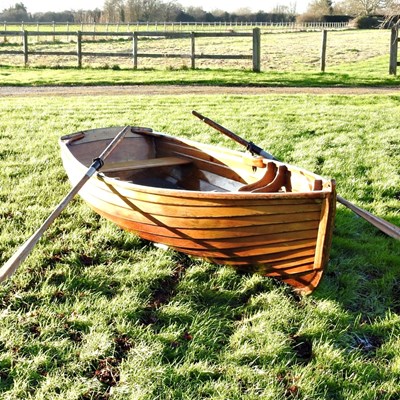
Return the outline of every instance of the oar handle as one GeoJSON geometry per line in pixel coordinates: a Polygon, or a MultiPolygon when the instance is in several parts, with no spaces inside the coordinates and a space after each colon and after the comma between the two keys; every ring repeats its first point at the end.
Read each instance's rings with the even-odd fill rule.
{"type": "Polygon", "coordinates": [[[107,147],[100,155],[99,157],[95,159],[85,174],[81,179],[70,191],[58,205],[41,226],[14,254],[2,267],[0,270],[0,282],[2,282],[13,274],[24,260],[25,260],[45,231],[61,213],[73,198],[96,171],[101,168],[104,163],[104,161],[118,145],[126,134],[130,126],[127,126],[117,134],[117,135],[107,147]]]}

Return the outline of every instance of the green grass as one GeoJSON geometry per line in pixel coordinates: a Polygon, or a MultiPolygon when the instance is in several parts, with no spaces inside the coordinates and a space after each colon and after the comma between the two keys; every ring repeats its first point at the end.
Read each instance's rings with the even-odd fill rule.
{"type": "Polygon", "coordinates": [[[399,78],[388,74],[388,70],[386,57],[379,57],[372,60],[362,62],[356,65],[350,65],[343,67],[337,67],[331,71],[324,73],[308,71],[292,72],[281,72],[277,71],[256,73],[247,70],[199,69],[195,70],[179,69],[157,70],[152,69],[146,70],[90,68],[79,69],[75,68],[40,68],[0,67],[0,86],[71,86],[82,85],[86,86],[101,85],[164,85],[245,86],[277,87],[281,86],[302,87],[315,87],[346,86],[350,87],[365,86],[399,86],[399,78]]]}
{"type": "MultiPolygon", "coordinates": [[[[304,298],[295,295],[289,287],[258,275],[238,274],[233,270],[186,257],[171,250],[163,251],[131,234],[126,233],[93,213],[77,197],[47,232],[13,278],[0,287],[0,398],[9,399],[290,399],[398,399],[400,393],[400,246],[342,206],[338,206],[330,263],[322,283],[313,295],[304,298]]],[[[195,109],[269,150],[279,158],[336,179],[339,194],[399,226],[399,151],[398,116],[400,112],[400,96],[229,96],[134,96],[0,98],[0,262],[4,263],[50,213],[69,188],[59,155],[57,140],[61,135],[89,128],[128,124],[145,126],[201,141],[237,148],[234,144],[191,116],[190,111],[195,109]]]]}

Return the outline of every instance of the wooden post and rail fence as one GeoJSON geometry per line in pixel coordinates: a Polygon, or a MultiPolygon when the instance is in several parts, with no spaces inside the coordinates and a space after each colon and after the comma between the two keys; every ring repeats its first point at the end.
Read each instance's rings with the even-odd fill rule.
{"type": "MultiPolygon", "coordinates": [[[[69,31],[35,32],[25,30],[21,31],[0,31],[0,37],[6,38],[7,36],[22,37],[22,50],[1,50],[0,55],[23,55],[25,66],[29,64],[29,55],[44,56],[76,56],[78,67],[82,67],[82,61],[84,56],[93,57],[121,57],[132,58],[134,69],[138,68],[139,58],[187,58],[191,60],[191,68],[196,69],[196,60],[201,59],[213,59],[252,60],[252,70],[256,72],[261,72],[261,33],[259,28],[255,28],[250,32],[168,32],[146,31],[122,32],[98,32],[78,31],[74,33],[69,31]],[[252,54],[200,54],[196,53],[196,38],[206,38],[209,37],[252,37],[252,54]],[[147,53],[139,51],[139,44],[140,38],[162,38],[173,39],[186,38],[190,39],[190,53],[184,54],[147,53]],[[126,37],[132,39],[132,52],[93,52],[84,51],[82,44],[85,42],[84,37],[90,37],[92,41],[96,36],[103,37],[126,37]],[[29,41],[29,37],[37,37],[37,41],[39,36],[52,36],[54,42],[56,36],[60,37],[65,36],[70,41],[72,36],[76,37],[76,51],[40,51],[30,50],[29,41]]],[[[320,71],[325,73],[326,63],[326,55],[328,31],[323,28],[320,57],[320,71]]]]}
{"type": "Polygon", "coordinates": [[[191,67],[193,70],[196,66],[196,60],[201,59],[211,59],[252,60],[252,70],[259,73],[261,69],[261,36],[259,28],[255,28],[250,32],[148,32],[144,31],[126,32],[91,32],[79,31],[75,33],[76,39],[76,51],[40,51],[30,50],[29,41],[29,36],[65,36],[70,37],[74,34],[70,32],[33,32],[25,30],[21,31],[0,31],[0,36],[22,36],[22,50],[2,50],[0,54],[6,54],[23,55],[25,66],[29,63],[29,55],[66,56],[76,56],[78,68],[82,66],[82,60],[84,56],[97,57],[125,57],[132,58],[134,68],[138,68],[138,62],[139,58],[187,58],[191,60],[191,67]],[[196,38],[206,38],[209,37],[252,37],[252,54],[200,54],[196,53],[196,38]],[[153,37],[173,39],[177,39],[186,38],[191,40],[190,53],[183,54],[167,53],[148,53],[139,51],[139,42],[140,38],[148,38],[153,37]],[[132,39],[132,52],[89,52],[83,50],[84,37],[93,37],[93,35],[103,37],[126,37],[132,39]]]}

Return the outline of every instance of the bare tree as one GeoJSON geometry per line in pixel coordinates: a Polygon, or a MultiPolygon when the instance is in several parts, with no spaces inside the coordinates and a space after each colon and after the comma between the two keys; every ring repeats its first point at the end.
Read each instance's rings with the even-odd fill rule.
{"type": "Polygon", "coordinates": [[[391,2],[397,2],[394,0],[342,0],[337,6],[346,13],[353,15],[370,15],[374,14],[379,13],[386,9],[386,3],[391,2]]]}
{"type": "Polygon", "coordinates": [[[384,26],[388,27],[393,26],[397,26],[397,28],[400,24],[400,17],[399,19],[400,11],[400,0],[386,0],[385,3],[385,13],[386,17],[384,22],[384,26]]]}
{"type": "Polygon", "coordinates": [[[142,0],[142,18],[147,21],[154,21],[158,20],[157,15],[159,10],[160,4],[161,3],[157,0],[142,0]]]}
{"type": "Polygon", "coordinates": [[[105,0],[103,8],[103,16],[104,20],[112,23],[123,22],[125,19],[125,14],[123,0],[105,0]]]}
{"type": "Polygon", "coordinates": [[[317,16],[331,15],[333,12],[333,5],[331,0],[314,0],[309,4],[308,8],[307,13],[316,15],[317,16]]]}
{"type": "Polygon", "coordinates": [[[182,8],[179,4],[175,3],[177,2],[173,0],[165,2],[162,8],[162,20],[167,21],[172,21],[176,20],[177,15],[179,14],[182,8]]]}
{"type": "Polygon", "coordinates": [[[289,5],[277,5],[272,8],[271,13],[276,14],[281,14],[296,15],[297,11],[296,13],[297,6],[295,1],[294,3],[290,3],[289,5]]]}
{"type": "Polygon", "coordinates": [[[142,1],[140,0],[127,0],[124,6],[125,10],[125,14],[127,21],[132,22],[141,20],[142,14],[142,1]]]}
{"type": "Polygon", "coordinates": [[[400,15],[400,0],[386,0],[384,1],[385,5],[385,8],[388,14],[393,15],[400,15]]]}

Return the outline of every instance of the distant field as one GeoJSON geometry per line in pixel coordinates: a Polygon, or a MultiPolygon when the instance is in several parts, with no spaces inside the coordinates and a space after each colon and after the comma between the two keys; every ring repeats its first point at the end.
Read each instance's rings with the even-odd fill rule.
{"type": "MultiPolygon", "coordinates": [[[[268,33],[263,31],[261,39],[261,71],[303,72],[308,71],[319,71],[321,44],[321,32],[306,32],[268,33]]],[[[353,66],[357,63],[384,56],[389,60],[389,52],[390,30],[341,30],[343,31],[328,31],[327,58],[327,71],[337,66],[353,66]]],[[[250,55],[252,51],[252,38],[242,38],[196,38],[196,54],[245,54],[250,55]]],[[[139,51],[144,53],[179,54],[190,54],[190,39],[139,39],[139,51]]],[[[58,41],[53,41],[53,37],[34,36],[30,37],[29,46],[30,50],[39,51],[76,51],[76,46],[74,32],[71,28],[71,35],[67,37],[54,37],[58,41]]],[[[132,52],[132,39],[126,39],[93,40],[98,38],[91,36],[86,37],[82,51],[97,52],[132,52]]],[[[160,69],[183,69],[190,68],[190,59],[179,58],[175,59],[165,57],[156,59],[146,58],[139,58],[139,69],[151,68],[160,69]]],[[[78,64],[75,56],[45,56],[35,55],[29,57],[29,66],[74,67],[78,64]]],[[[133,68],[132,58],[111,57],[83,57],[83,67],[98,67],[133,68]]],[[[2,38],[0,43],[0,65],[23,65],[23,56],[1,54],[5,50],[22,50],[21,39],[9,36],[6,43],[2,38]]],[[[250,60],[196,60],[196,68],[251,69],[252,65],[250,60]]]]}

